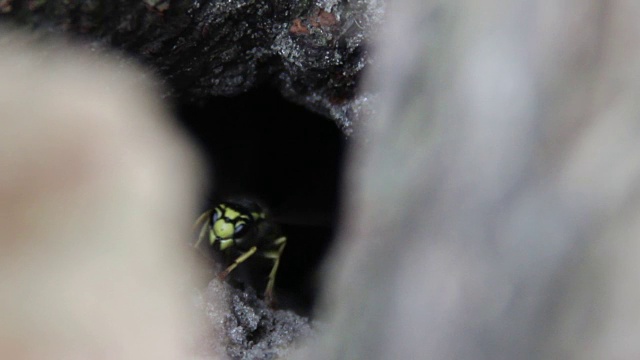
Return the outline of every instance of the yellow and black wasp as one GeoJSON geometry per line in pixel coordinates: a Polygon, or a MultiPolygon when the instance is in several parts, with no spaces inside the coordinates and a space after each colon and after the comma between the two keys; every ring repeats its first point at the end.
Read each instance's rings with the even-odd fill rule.
{"type": "Polygon", "coordinates": [[[234,199],[218,203],[214,208],[203,213],[196,221],[196,226],[200,228],[196,248],[206,239],[211,247],[226,254],[228,258],[233,259],[230,264],[223,271],[218,274],[218,279],[224,279],[239,265],[251,257],[256,255],[273,261],[264,294],[265,301],[270,305],[274,305],[274,288],[276,274],[280,263],[280,259],[287,240],[282,234],[278,225],[273,222],[263,207],[256,202],[248,199],[234,199]]]}

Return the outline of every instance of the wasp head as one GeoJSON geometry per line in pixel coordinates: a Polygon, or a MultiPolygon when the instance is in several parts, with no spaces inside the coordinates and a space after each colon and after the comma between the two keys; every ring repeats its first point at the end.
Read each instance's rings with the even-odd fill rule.
{"type": "Polygon", "coordinates": [[[212,246],[216,241],[220,242],[220,249],[223,250],[233,245],[236,239],[241,238],[246,234],[248,230],[252,225],[254,220],[251,213],[243,209],[228,203],[221,203],[214,208],[210,222],[211,226],[210,231],[210,242],[212,246]]]}

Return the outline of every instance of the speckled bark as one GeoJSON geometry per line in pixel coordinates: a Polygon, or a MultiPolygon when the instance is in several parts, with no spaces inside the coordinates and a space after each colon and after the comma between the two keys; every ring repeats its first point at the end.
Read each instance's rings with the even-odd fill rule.
{"type": "Polygon", "coordinates": [[[365,46],[373,26],[381,22],[383,4],[377,0],[262,1],[248,0],[223,1],[105,0],[2,0],[0,4],[0,23],[12,22],[31,28],[78,35],[90,41],[122,50],[154,68],[168,83],[176,96],[189,100],[197,100],[213,95],[236,95],[262,83],[274,84],[288,98],[334,119],[345,132],[351,132],[358,115],[366,110],[368,96],[355,94],[360,75],[370,60],[365,46]]]}

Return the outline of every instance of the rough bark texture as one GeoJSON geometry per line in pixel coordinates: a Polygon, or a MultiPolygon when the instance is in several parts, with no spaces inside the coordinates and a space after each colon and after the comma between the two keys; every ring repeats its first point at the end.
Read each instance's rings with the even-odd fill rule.
{"type": "Polygon", "coordinates": [[[212,281],[198,299],[198,306],[201,312],[204,325],[209,331],[200,335],[198,341],[199,351],[203,358],[208,358],[213,354],[224,354],[231,360],[267,360],[287,358],[300,344],[317,334],[309,319],[297,315],[291,311],[281,310],[275,310],[266,305],[264,301],[258,298],[255,292],[250,288],[245,291],[238,290],[216,279],[212,281]],[[217,305],[222,301],[226,306],[222,307],[217,305]]]}
{"type": "Polygon", "coordinates": [[[368,110],[368,95],[355,93],[360,75],[370,60],[365,44],[370,36],[371,29],[382,20],[382,2],[375,0],[264,1],[248,0],[187,0],[175,1],[153,0],[0,0],[0,23],[16,23],[23,27],[74,34],[93,42],[122,50],[155,69],[168,83],[174,94],[189,100],[200,100],[212,95],[232,96],[245,91],[261,83],[271,83],[290,99],[334,119],[346,133],[350,133],[360,114],[368,110]]]}
{"type": "Polygon", "coordinates": [[[373,84],[381,93],[376,119],[368,126],[369,140],[352,156],[345,230],[339,240],[338,262],[327,284],[325,307],[330,326],[321,343],[303,359],[637,359],[640,355],[640,273],[637,259],[640,252],[640,106],[640,46],[640,5],[631,1],[536,1],[470,0],[436,1],[414,0],[394,2],[389,9],[389,23],[380,40],[380,68],[372,73],[373,84]]]}

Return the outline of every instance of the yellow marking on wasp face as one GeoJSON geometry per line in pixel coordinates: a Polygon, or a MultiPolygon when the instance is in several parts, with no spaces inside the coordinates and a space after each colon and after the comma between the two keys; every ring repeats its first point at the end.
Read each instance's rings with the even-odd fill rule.
{"type": "Polygon", "coordinates": [[[233,209],[229,207],[225,207],[225,211],[224,216],[228,218],[229,219],[233,220],[237,218],[242,216],[242,214],[234,209],[233,209]]]}
{"type": "Polygon", "coordinates": [[[215,240],[215,238],[226,239],[232,238],[235,231],[235,228],[233,224],[228,222],[223,218],[220,218],[213,224],[212,229],[212,235],[214,235],[211,240],[212,245],[215,240]]]}
{"type": "Polygon", "coordinates": [[[225,250],[230,247],[233,246],[233,239],[228,239],[224,240],[221,240],[220,243],[220,250],[225,250]]]}
{"type": "Polygon", "coordinates": [[[212,228],[210,228],[209,231],[209,239],[210,245],[214,245],[215,242],[217,238],[212,228]]]}

